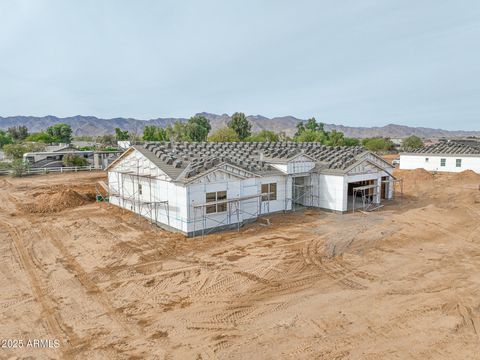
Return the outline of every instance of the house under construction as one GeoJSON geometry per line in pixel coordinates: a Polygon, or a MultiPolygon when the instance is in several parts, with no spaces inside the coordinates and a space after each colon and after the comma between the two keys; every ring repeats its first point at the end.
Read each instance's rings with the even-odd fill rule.
{"type": "Polygon", "coordinates": [[[160,226],[192,236],[226,228],[237,227],[262,215],[283,211],[295,210],[299,207],[315,207],[338,212],[344,212],[357,208],[368,210],[380,207],[382,199],[392,199],[396,180],[392,174],[393,166],[374,154],[360,147],[331,147],[316,143],[276,142],[247,142],[227,143],[205,142],[195,143],[156,142],[132,146],[107,168],[109,199],[111,203],[135,212],[149,219],[160,226]]]}

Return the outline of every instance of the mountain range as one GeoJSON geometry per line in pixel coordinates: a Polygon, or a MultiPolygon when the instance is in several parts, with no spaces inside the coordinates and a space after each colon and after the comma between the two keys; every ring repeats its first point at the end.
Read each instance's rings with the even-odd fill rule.
{"type": "MultiPolygon", "coordinates": [[[[20,116],[0,117],[0,129],[5,130],[10,127],[20,125],[26,125],[30,132],[37,132],[57,123],[65,123],[71,125],[74,136],[89,135],[98,135],[113,134],[116,127],[135,133],[141,134],[145,125],[154,125],[164,127],[177,121],[186,122],[187,118],[160,118],[148,120],[140,120],[132,118],[120,118],[104,119],[91,116],[83,116],[79,115],[70,117],[61,118],[49,115],[44,117],[20,116]]],[[[468,137],[473,136],[480,137],[480,131],[452,131],[420,127],[414,127],[392,124],[380,127],[358,127],[330,124],[325,124],[325,129],[330,131],[334,129],[342,132],[348,137],[364,138],[377,136],[395,138],[401,138],[414,135],[424,138],[441,138],[468,137]]],[[[292,137],[296,130],[296,124],[300,121],[306,121],[290,116],[269,118],[259,115],[249,115],[248,119],[252,124],[252,131],[258,131],[263,129],[278,132],[283,132],[292,137]]],[[[198,114],[204,116],[209,119],[213,130],[226,126],[231,117],[227,114],[220,115],[203,112],[198,114]]]]}

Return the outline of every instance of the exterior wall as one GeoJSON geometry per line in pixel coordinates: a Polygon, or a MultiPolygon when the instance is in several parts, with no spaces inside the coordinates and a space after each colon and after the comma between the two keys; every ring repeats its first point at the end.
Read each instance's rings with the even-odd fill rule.
{"type": "Polygon", "coordinates": [[[311,191],[313,196],[312,199],[306,201],[306,206],[312,206],[335,211],[343,211],[343,207],[344,197],[346,193],[344,189],[345,178],[343,175],[339,176],[335,175],[329,175],[312,173],[310,177],[310,185],[312,185],[311,191]]]}
{"type": "Polygon", "coordinates": [[[109,185],[113,194],[123,194],[123,196],[111,195],[109,201],[113,204],[139,214],[153,221],[156,219],[157,223],[162,224],[177,230],[184,232],[188,232],[187,199],[187,192],[185,187],[174,183],[158,179],[151,179],[126,175],[112,171],[108,173],[109,185]],[[166,204],[157,204],[155,209],[139,201],[147,202],[156,201],[168,201],[168,213],[166,204]],[[142,188],[142,194],[139,193],[139,183],[142,188]],[[128,199],[128,197],[138,200],[138,202],[128,199]]]}
{"type": "MultiPolygon", "coordinates": [[[[206,193],[210,192],[227,191],[227,199],[239,197],[241,192],[241,180],[230,180],[219,181],[215,183],[209,183],[191,184],[187,186],[188,200],[188,217],[189,221],[188,226],[188,232],[191,232],[201,230],[203,226],[202,222],[203,218],[202,211],[205,211],[205,208],[197,208],[196,213],[194,213],[194,204],[204,204],[206,201],[206,193]]],[[[229,218],[229,212],[227,212],[208,214],[208,219],[205,220],[205,229],[230,224],[238,221],[235,214],[234,219],[229,218]]],[[[243,217],[241,213],[239,221],[243,221],[243,217]]]]}
{"type": "Polygon", "coordinates": [[[262,202],[262,213],[270,212],[269,213],[287,210],[291,210],[291,203],[285,200],[292,197],[291,190],[291,178],[287,178],[286,176],[272,176],[268,177],[263,177],[259,179],[258,192],[261,192],[261,184],[277,183],[277,200],[270,200],[268,203],[268,207],[266,202],[262,202]]]}
{"type": "Polygon", "coordinates": [[[286,202],[286,197],[290,196],[291,185],[286,176],[272,176],[270,177],[239,179],[227,179],[213,183],[205,183],[191,184],[187,186],[188,210],[188,233],[198,232],[201,231],[204,224],[206,229],[237,224],[237,216],[234,208],[230,211],[208,214],[204,221],[202,213],[205,209],[198,208],[194,211],[194,204],[204,204],[206,201],[206,193],[210,192],[227,191],[227,199],[238,198],[260,194],[262,184],[277,183],[277,199],[266,202],[262,202],[259,197],[244,200],[240,202],[240,210],[238,218],[239,222],[244,222],[256,219],[259,214],[259,205],[261,214],[276,212],[291,209],[291,205],[286,202]]]}
{"type": "Polygon", "coordinates": [[[270,163],[270,165],[286,174],[293,174],[308,173],[315,167],[315,163],[310,161],[292,161],[286,164],[280,164],[270,163]]]}
{"type": "Polygon", "coordinates": [[[157,204],[157,211],[156,216],[158,224],[163,224],[178,231],[187,232],[188,228],[187,197],[187,192],[185,187],[180,184],[172,183],[165,174],[154,164],[140,153],[135,150],[122,158],[108,173],[108,180],[111,191],[114,195],[110,195],[110,203],[135,212],[153,221],[155,217],[154,211],[147,205],[138,203],[125,198],[131,197],[145,202],[156,201],[168,201],[168,208],[169,216],[167,216],[166,204],[157,204]],[[138,184],[142,184],[142,195],[138,194],[138,184]],[[122,172],[129,172],[133,175],[122,174],[122,172]]]}
{"type": "Polygon", "coordinates": [[[311,161],[290,161],[287,166],[287,170],[288,174],[308,173],[315,167],[315,163],[311,161]]]}
{"type": "Polygon", "coordinates": [[[407,169],[405,170],[422,168],[428,171],[447,172],[461,172],[467,170],[472,170],[480,174],[480,157],[469,156],[435,155],[430,155],[425,154],[421,155],[400,155],[400,169],[407,169]],[[456,167],[456,159],[462,159],[462,167],[456,167]],[[441,159],[446,159],[446,166],[442,167],[441,164],[441,159]],[[429,161],[426,161],[427,157],[429,161]]]}
{"type": "Polygon", "coordinates": [[[288,165],[286,164],[275,164],[271,163],[270,165],[275,168],[281,171],[286,174],[288,173],[288,165]]]}

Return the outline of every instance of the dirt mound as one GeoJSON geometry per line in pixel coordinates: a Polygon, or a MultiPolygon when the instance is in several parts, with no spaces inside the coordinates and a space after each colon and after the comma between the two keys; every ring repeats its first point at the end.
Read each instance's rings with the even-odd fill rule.
{"type": "Polygon", "coordinates": [[[471,170],[466,170],[457,174],[456,173],[456,178],[459,179],[463,180],[480,181],[480,174],[478,174],[475,172],[471,170]]]}
{"type": "Polygon", "coordinates": [[[397,169],[394,171],[394,175],[398,178],[404,179],[406,181],[413,181],[411,182],[424,181],[433,180],[434,176],[433,174],[429,172],[422,168],[418,168],[420,169],[410,170],[403,170],[397,169]]]}
{"type": "Polygon", "coordinates": [[[34,194],[34,201],[24,207],[24,210],[33,213],[52,213],[59,212],[65,209],[72,208],[87,204],[91,200],[86,196],[81,194],[71,189],[65,189],[60,191],[49,191],[47,192],[34,194]]]}

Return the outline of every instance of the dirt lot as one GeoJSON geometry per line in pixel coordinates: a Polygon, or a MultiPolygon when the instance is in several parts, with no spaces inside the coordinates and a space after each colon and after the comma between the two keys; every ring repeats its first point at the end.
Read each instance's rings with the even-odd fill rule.
{"type": "Polygon", "coordinates": [[[375,213],[338,215],[314,210],[273,216],[271,227],[253,224],[237,231],[191,239],[166,232],[131,214],[106,204],[93,202],[94,184],[103,174],[94,173],[51,175],[18,179],[0,178],[0,339],[59,339],[60,347],[56,349],[0,349],[0,357],[103,359],[480,359],[480,176],[472,173],[433,176],[422,171],[396,173],[405,178],[406,196],[375,213]]]}

